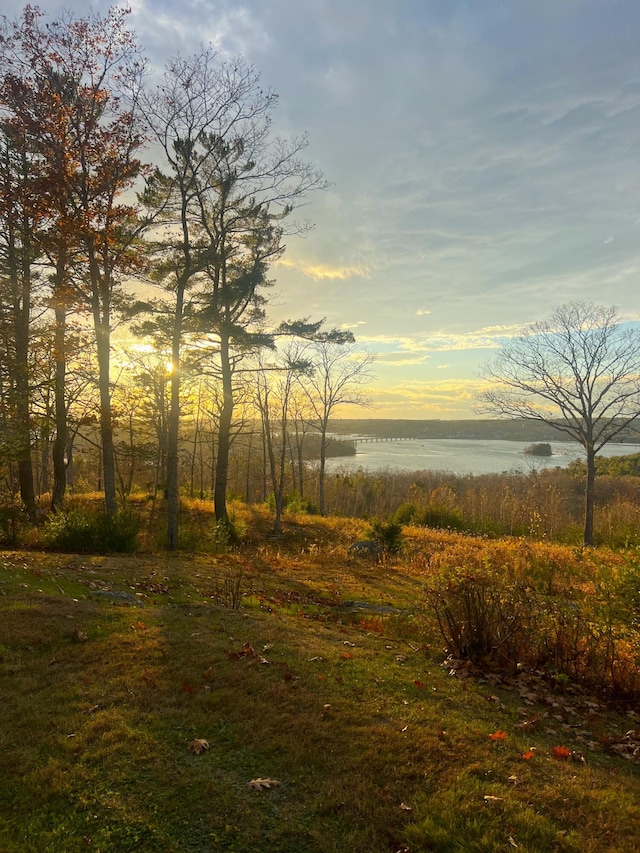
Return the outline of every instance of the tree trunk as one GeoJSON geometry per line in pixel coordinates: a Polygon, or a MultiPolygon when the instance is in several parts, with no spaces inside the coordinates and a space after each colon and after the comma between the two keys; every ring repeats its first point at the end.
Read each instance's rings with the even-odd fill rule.
{"type": "Polygon", "coordinates": [[[226,499],[228,476],[231,426],[234,404],[232,384],[232,371],[230,357],[228,333],[222,332],[220,338],[220,357],[223,391],[223,404],[220,414],[217,456],[215,474],[214,499],[214,511],[216,520],[225,522],[228,518],[226,499]]]}
{"type": "Polygon", "coordinates": [[[320,460],[318,476],[319,478],[319,514],[324,517],[325,513],[325,474],[326,460],[327,438],[327,425],[323,423],[321,429],[320,452],[320,460]]]}
{"type": "Polygon", "coordinates": [[[174,550],[178,544],[179,510],[179,428],[180,406],[180,350],[181,344],[184,295],[184,284],[179,283],[176,294],[176,304],[172,345],[172,368],[170,390],[170,403],[167,442],[167,463],[166,467],[167,481],[167,549],[174,550]]]}
{"type": "Polygon", "coordinates": [[[20,336],[16,335],[16,373],[15,377],[16,397],[16,420],[18,428],[18,474],[21,499],[31,523],[36,523],[36,507],[31,445],[30,393],[28,375],[28,334],[22,329],[20,336]]]}
{"type": "Polygon", "coordinates": [[[66,476],[65,453],[67,442],[67,412],[65,395],[66,387],[66,308],[59,300],[55,307],[54,353],[55,357],[54,403],[55,417],[55,437],[52,450],[53,472],[53,485],[51,503],[51,511],[56,512],[62,509],[66,490],[66,476]]]}
{"type": "Polygon", "coordinates": [[[32,456],[31,449],[31,424],[29,372],[29,340],[31,293],[31,258],[30,225],[24,218],[22,230],[23,240],[21,263],[19,262],[11,226],[10,228],[7,258],[13,290],[13,317],[15,348],[15,374],[16,422],[18,443],[17,452],[19,486],[21,499],[29,519],[34,524],[37,520],[32,456]]]}
{"type": "Polygon", "coordinates": [[[95,326],[99,374],[100,408],[100,428],[102,449],[103,481],[105,504],[105,508],[108,515],[114,515],[117,509],[116,490],[115,455],[113,433],[110,381],[110,339],[109,320],[97,321],[95,326]]]}
{"type": "Polygon", "coordinates": [[[586,453],[587,473],[585,487],[585,503],[584,526],[584,533],[583,540],[585,546],[593,546],[594,506],[595,480],[595,452],[592,446],[586,448],[586,453]]]}

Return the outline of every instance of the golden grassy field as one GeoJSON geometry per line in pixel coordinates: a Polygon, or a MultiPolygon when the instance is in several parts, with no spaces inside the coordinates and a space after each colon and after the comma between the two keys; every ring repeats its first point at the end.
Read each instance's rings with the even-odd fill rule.
{"type": "MultiPolygon", "coordinates": [[[[614,653],[611,672],[638,664],[638,613],[633,599],[626,609],[622,594],[636,576],[633,555],[512,540],[479,539],[407,527],[404,551],[379,563],[348,556],[348,545],[365,534],[364,522],[290,516],[281,539],[271,539],[265,511],[238,509],[247,534],[240,546],[221,554],[142,552],[132,555],[83,556],[37,551],[4,551],[0,558],[0,850],[13,851],[176,851],[283,852],[494,851],[636,851],[640,821],[640,720],[637,700],[618,686],[589,679],[589,655],[614,653]],[[508,659],[520,649],[511,635],[473,663],[451,656],[437,623],[461,605],[484,609],[495,623],[509,618],[514,588],[534,602],[563,602],[591,621],[591,633],[570,635],[581,623],[564,615],[562,638],[555,623],[555,659],[536,664],[508,659]],[[557,667],[559,647],[578,656],[571,675],[557,667]],[[489,598],[468,597],[468,578],[482,582],[489,598]]],[[[550,627],[549,606],[540,624],[550,627]]]]}

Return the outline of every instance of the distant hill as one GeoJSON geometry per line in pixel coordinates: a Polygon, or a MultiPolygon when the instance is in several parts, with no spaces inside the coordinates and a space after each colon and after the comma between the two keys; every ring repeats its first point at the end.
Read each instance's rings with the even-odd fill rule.
{"type": "MultiPolygon", "coordinates": [[[[525,420],[439,420],[379,419],[333,419],[330,423],[330,432],[339,435],[362,435],[384,438],[445,439],[510,440],[529,442],[543,442],[569,440],[563,433],[539,421],[525,420]]],[[[615,439],[619,443],[640,443],[640,432],[636,429],[626,429],[615,439]]]]}

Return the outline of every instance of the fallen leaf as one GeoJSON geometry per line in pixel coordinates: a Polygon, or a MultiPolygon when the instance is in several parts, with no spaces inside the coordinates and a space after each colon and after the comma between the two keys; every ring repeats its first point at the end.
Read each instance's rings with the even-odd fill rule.
{"type": "Polygon", "coordinates": [[[517,843],[515,841],[511,835],[510,837],[509,835],[508,840],[509,843],[512,847],[517,848],[519,847],[517,843]]]}
{"type": "Polygon", "coordinates": [[[423,690],[425,689],[425,684],[418,680],[414,680],[413,683],[417,688],[423,690]]]}
{"type": "Polygon", "coordinates": [[[348,652],[345,652],[340,655],[341,659],[346,659],[344,660],[352,659],[353,655],[352,654],[348,652]]]}
{"type": "Polygon", "coordinates": [[[571,750],[562,744],[561,746],[555,746],[552,750],[554,757],[561,759],[567,759],[571,754],[571,750]]]}
{"type": "Polygon", "coordinates": [[[267,778],[265,779],[261,778],[257,778],[248,782],[247,786],[249,790],[255,790],[260,791],[273,788],[281,784],[281,782],[277,780],[267,778]]]}
{"type": "Polygon", "coordinates": [[[485,802],[499,802],[503,801],[504,798],[491,795],[484,795],[483,799],[484,799],[485,802]]]}
{"type": "Polygon", "coordinates": [[[188,746],[189,750],[198,755],[202,754],[205,750],[209,748],[209,744],[207,740],[203,739],[193,739],[188,746]]]}
{"type": "Polygon", "coordinates": [[[254,650],[250,644],[245,643],[241,649],[237,651],[232,651],[228,652],[229,659],[233,660],[237,660],[246,657],[253,656],[254,650]]]}
{"type": "Polygon", "coordinates": [[[133,623],[131,627],[134,631],[139,630],[144,630],[147,628],[146,624],[140,621],[133,623]]]}
{"type": "Polygon", "coordinates": [[[493,741],[506,739],[507,737],[508,736],[506,732],[501,730],[498,730],[488,736],[493,741]]]}
{"type": "Polygon", "coordinates": [[[400,809],[407,811],[411,811],[412,809],[412,807],[407,804],[403,802],[399,805],[400,809]]]}
{"type": "Polygon", "coordinates": [[[196,688],[194,687],[196,686],[191,685],[185,680],[182,685],[182,690],[189,693],[194,693],[196,688]]]}
{"type": "Polygon", "coordinates": [[[72,634],[72,641],[76,643],[86,642],[88,640],[88,636],[86,632],[76,628],[72,634]]]}
{"type": "Polygon", "coordinates": [[[534,757],[535,753],[534,750],[528,750],[521,755],[522,759],[526,761],[530,760],[534,757]]]}

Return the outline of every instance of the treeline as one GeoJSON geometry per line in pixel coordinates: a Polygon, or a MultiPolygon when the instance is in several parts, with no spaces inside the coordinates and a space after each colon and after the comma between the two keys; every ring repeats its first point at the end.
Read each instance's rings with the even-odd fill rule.
{"type": "MultiPolygon", "coordinates": [[[[582,540],[582,517],[584,502],[584,482],[581,472],[557,468],[535,472],[456,476],[447,472],[425,471],[411,473],[394,471],[368,472],[363,470],[333,473],[327,484],[327,509],[331,514],[369,518],[394,519],[402,524],[414,524],[490,536],[521,536],[578,545],[582,540]]],[[[595,541],[599,544],[621,547],[640,545],[640,507],[637,499],[640,488],[640,477],[603,474],[596,479],[595,541]]]]}
{"type": "MultiPolygon", "coordinates": [[[[388,419],[353,419],[342,418],[331,421],[330,430],[339,435],[361,435],[384,438],[496,440],[509,440],[525,442],[556,442],[560,440],[569,440],[555,429],[544,422],[530,419],[506,419],[428,420],[388,419]]],[[[614,440],[618,443],[640,443],[640,434],[637,428],[629,427],[620,432],[614,440]]]]}
{"type": "Polygon", "coordinates": [[[131,490],[139,465],[151,465],[153,487],[167,496],[167,547],[177,545],[185,436],[182,421],[190,416],[196,459],[205,418],[215,421],[212,484],[216,519],[225,524],[233,441],[249,410],[261,421],[271,482],[277,495],[285,466],[285,451],[270,436],[288,435],[290,422],[318,431],[321,477],[327,448],[327,423],[337,404],[360,400],[353,387],[364,380],[369,359],[347,351],[341,364],[336,353],[353,344],[353,336],[304,317],[274,325],[267,317],[270,266],[284,254],[286,238],[303,233],[311,226],[294,215],[310,194],[327,186],[321,173],[304,159],[306,137],[282,138],[272,131],[271,118],[278,96],[262,85],[258,71],[241,58],[222,59],[205,46],[192,56],[177,55],[153,78],[123,8],[79,18],[67,13],[52,21],[37,7],[26,6],[19,19],[0,21],[0,463],[5,491],[17,491],[30,521],[39,521],[39,494],[49,493],[49,510],[60,513],[74,476],[74,456],[91,453],[108,517],[116,514],[119,496],[131,490]],[[114,329],[129,346],[114,358],[114,329]],[[307,417],[292,412],[307,406],[307,417]]]}

